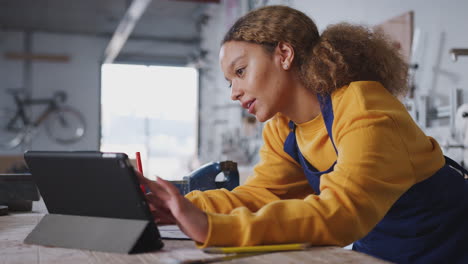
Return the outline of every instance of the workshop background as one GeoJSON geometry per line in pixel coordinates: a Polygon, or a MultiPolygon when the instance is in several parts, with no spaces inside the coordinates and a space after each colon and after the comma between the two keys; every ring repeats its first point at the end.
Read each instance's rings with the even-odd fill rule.
{"type": "MultiPolygon", "coordinates": [[[[60,142],[49,135],[42,125],[17,147],[0,147],[0,170],[18,169],[17,161],[25,150],[89,150],[124,151],[134,158],[134,151],[142,151],[145,170],[166,178],[181,178],[192,170],[210,161],[231,160],[238,162],[242,183],[258,159],[258,150],[262,143],[261,132],[262,126],[238,104],[230,100],[230,91],[219,66],[218,55],[222,37],[235,20],[250,10],[264,5],[283,4],[299,9],[315,20],[321,32],[327,25],[343,21],[363,24],[383,30],[392,36],[412,66],[410,82],[412,91],[403,101],[414,118],[425,132],[439,141],[446,155],[466,165],[468,140],[467,132],[468,94],[468,34],[466,34],[468,1],[464,0],[330,0],[324,1],[288,0],[267,1],[243,0],[182,1],[170,0],[0,0],[0,117],[4,124],[15,105],[8,89],[22,90],[24,98],[51,98],[54,92],[59,90],[66,93],[67,99],[64,103],[82,116],[85,124],[84,134],[74,142],[60,142]],[[152,85],[143,77],[130,82],[119,97],[103,89],[105,82],[103,76],[111,64],[143,65],[152,72],[177,66],[189,68],[189,84],[179,83],[176,75],[162,84],[152,85]],[[147,110],[145,116],[135,112],[139,104],[155,108],[164,104],[166,111],[183,113],[173,118],[167,113],[147,110]],[[121,110],[112,123],[105,114],[109,105],[115,105],[121,110]],[[172,162],[163,157],[179,157],[178,165],[166,170],[157,170],[172,162]],[[187,90],[178,90],[172,83],[191,88],[187,90]],[[171,91],[176,95],[169,100],[165,95],[171,91]]],[[[34,119],[39,116],[44,107],[27,109],[26,114],[34,119]]],[[[163,80],[166,73],[161,74],[156,80],[163,80]]],[[[125,69],[118,75],[126,75],[125,69]]],[[[0,129],[0,141],[4,131],[0,129]]]]}

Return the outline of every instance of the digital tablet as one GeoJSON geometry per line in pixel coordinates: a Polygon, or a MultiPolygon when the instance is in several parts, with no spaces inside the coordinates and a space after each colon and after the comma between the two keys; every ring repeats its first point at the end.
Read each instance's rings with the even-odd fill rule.
{"type": "Polygon", "coordinates": [[[24,155],[25,160],[47,208],[49,214],[53,214],[83,216],[126,219],[146,220],[150,222],[150,230],[156,242],[162,244],[159,232],[152,219],[152,215],[141,190],[134,169],[130,163],[127,155],[123,153],[110,153],[87,151],[27,151],[24,155]]]}

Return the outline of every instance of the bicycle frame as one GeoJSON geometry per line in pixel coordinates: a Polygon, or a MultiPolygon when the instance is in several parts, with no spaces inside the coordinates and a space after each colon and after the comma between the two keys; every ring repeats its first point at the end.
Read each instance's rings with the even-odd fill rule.
{"type": "Polygon", "coordinates": [[[16,107],[16,112],[13,118],[8,122],[7,127],[8,130],[14,130],[14,124],[18,119],[22,121],[25,126],[38,127],[47,117],[52,111],[58,108],[57,103],[55,99],[21,99],[18,94],[13,94],[16,107]],[[40,114],[36,119],[32,121],[27,117],[26,113],[26,109],[30,109],[34,105],[48,105],[46,109],[42,112],[40,114]]]}
{"type": "Polygon", "coordinates": [[[12,111],[8,109],[0,111],[2,130],[4,133],[0,134],[0,148],[12,149],[33,138],[40,127],[44,127],[46,134],[53,140],[58,143],[65,144],[73,143],[82,138],[85,130],[85,120],[79,111],[63,104],[66,101],[67,95],[64,91],[56,91],[51,98],[43,99],[45,98],[38,99],[26,98],[22,96],[22,91],[17,91],[9,88],[9,92],[13,98],[16,109],[12,111]],[[35,105],[43,105],[39,111],[33,111],[35,105]]]}

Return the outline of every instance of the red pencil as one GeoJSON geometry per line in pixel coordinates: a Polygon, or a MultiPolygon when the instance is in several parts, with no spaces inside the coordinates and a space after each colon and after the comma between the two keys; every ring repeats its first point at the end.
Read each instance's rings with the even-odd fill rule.
{"type": "MultiPolygon", "coordinates": [[[[142,165],[140,152],[136,152],[136,161],[138,170],[143,176],[143,170],[142,165]]],[[[140,187],[143,193],[147,193],[146,192],[144,185],[140,185],[140,187]]]]}

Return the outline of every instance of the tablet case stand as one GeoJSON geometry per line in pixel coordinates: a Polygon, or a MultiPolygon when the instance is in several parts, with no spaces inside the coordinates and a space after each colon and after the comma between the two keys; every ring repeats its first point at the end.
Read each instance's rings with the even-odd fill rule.
{"type": "Polygon", "coordinates": [[[129,254],[139,253],[157,250],[163,247],[163,242],[159,239],[155,239],[156,226],[148,220],[131,219],[96,217],[71,215],[53,214],[46,214],[26,238],[24,242],[28,244],[36,244],[49,246],[84,249],[129,254]]]}

